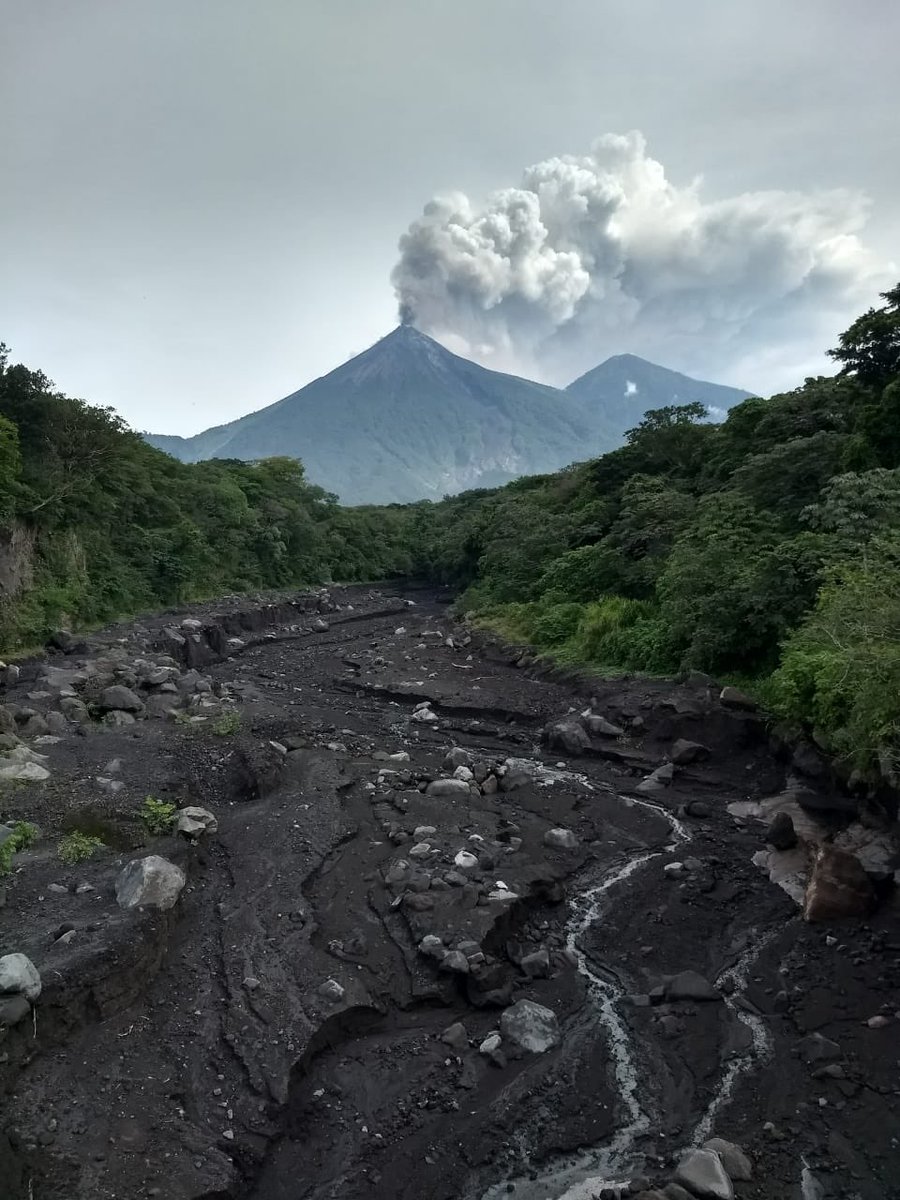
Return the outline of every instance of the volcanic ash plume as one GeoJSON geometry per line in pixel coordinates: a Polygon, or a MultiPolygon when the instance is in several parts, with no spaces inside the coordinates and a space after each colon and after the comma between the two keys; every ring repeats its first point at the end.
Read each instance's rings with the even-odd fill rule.
{"type": "Polygon", "coordinates": [[[459,192],[431,200],[400,241],[401,257],[392,275],[403,319],[485,365],[528,371],[562,383],[613,353],[630,351],[682,369],[754,380],[803,367],[809,346],[824,347],[845,319],[874,298],[885,277],[858,236],[866,217],[865,197],[846,191],[811,194],[767,191],[711,201],[701,199],[699,180],[680,188],[667,181],[663,166],[648,156],[641,133],[601,136],[589,155],[556,157],[526,169],[520,186],[494,192],[480,208],[459,192]]]}

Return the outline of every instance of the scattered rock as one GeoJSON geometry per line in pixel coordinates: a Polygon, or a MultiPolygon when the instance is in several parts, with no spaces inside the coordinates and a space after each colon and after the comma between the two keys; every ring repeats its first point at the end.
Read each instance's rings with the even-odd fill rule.
{"type": "Polygon", "coordinates": [[[582,714],[582,723],[591,737],[619,737],[624,736],[624,729],[612,723],[602,716],[594,714],[588,710],[582,714]]]}
{"type": "Polygon", "coordinates": [[[125,909],[146,907],[167,910],[175,905],[186,882],[185,874],[180,868],[160,856],[151,855],[141,859],[136,859],[129,862],[119,875],[116,884],[116,896],[119,906],[125,909]]]}
{"type": "Polygon", "coordinates": [[[678,1183],[682,1184],[695,1196],[707,1200],[734,1200],[734,1190],[730,1179],[718,1154],[708,1149],[689,1151],[678,1165],[675,1177],[678,1183]]]}
{"type": "Polygon", "coordinates": [[[752,1163],[739,1145],[717,1137],[711,1139],[704,1143],[703,1149],[710,1150],[718,1154],[724,1168],[730,1179],[734,1182],[746,1182],[752,1180],[752,1163]]]}
{"type": "Polygon", "coordinates": [[[775,815],[768,828],[765,841],[778,851],[785,851],[793,848],[797,845],[798,839],[794,826],[792,818],[789,813],[782,811],[775,815]]]}
{"type": "Polygon", "coordinates": [[[556,1014],[550,1009],[529,1000],[521,1000],[504,1011],[501,1017],[501,1032],[508,1041],[531,1053],[543,1053],[560,1042],[560,1033],[556,1014]]]}
{"type": "Polygon", "coordinates": [[[467,796],[471,793],[470,784],[464,780],[452,778],[434,780],[427,785],[426,795],[437,798],[449,798],[467,796]]]}
{"type": "Polygon", "coordinates": [[[188,806],[179,810],[175,827],[176,831],[192,841],[196,841],[204,834],[211,835],[216,833],[218,829],[218,822],[215,816],[208,810],[201,807],[188,806]]]}
{"type": "Polygon", "coordinates": [[[469,751],[462,747],[455,746],[450,748],[445,757],[442,766],[443,771],[453,772],[458,766],[471,766],[473,757],[469,751]]]}
{"type": "Polygon", "coordinates": [[[544,732],[544,738],[549,748],[559,750],[568,756],[573,757],[580,755],[590,748],[590,739],[586,730],[581,724],[573,720],[557,722],[547,727],[544,732]]]}
{"type": "Polygon", "coordinates": [[[670,1000],[717,1001],[722,999],[720,994],[705,977],[694,971],[687,970],[668,979],[664,985],[666,998],[670,1000]]]}
{"type": "Polygon", "coordinates": [[[677,765],[686,765],[709,758],[710,754],[709,748],[702,744],[684,739],[679,739],[674,742],[670,755],[671,761],[677,765]]]}
{"type": "Polygon", "coordinates": [[[41,977],[36,967],[26,955],[19,953],[12,953],[0,957],[0,994],[21,994],[29,1001],[34,1001],[39,997],[42,988],[41,977]]]}
{"type": "Polygon", "coordinates": [[[575,834],[570,830],[562,828],[553,828],[545,832],[543,836],[543,841],[544,845],[554,849],[565,850],[574,850],[578,848],[579,842],[575,834]]]}
{"type": "Polygon", "coordinates": [[[754,711],[758,708],[756,702],[750,697],[736,688],[729,686],[725,686],[722,690],[719,697],[720,703],[725,707],[737,710],[750,711],[754,711]]]}
{"type": "Polygon", "coordinates": [[[321,984],[318,990],[319,995],[328,1000],[336,1003],[343,999],[345,994],[345,990],[334,978],[330,978],[321,984]]]}
{"type": "Polygon", "coordinates": [[[104,689],[100,696],[97,707],[106,712],[115,711],[122,711],[130,713],[141,713],[145,706],[136,693],[129,688],[121,684],[116,684],[104,689]]]}
{"type": "Polygon", "coordinates": [[[456,1022],[443,1031],[440,1036],[440,1041],[460,1053],[466,1050],[469,1044],[469,1040],[467,1032],[464,1026],[461,1022],[456,1022]]]}
{"type": "Polygon", "coordinates": [[[804,900],[804,916],[807,921],[828,921],[849,917],[865,916],[874,903],[874,887],[855,855],[831,845],[824,845],[817,850],[804,900]]]}

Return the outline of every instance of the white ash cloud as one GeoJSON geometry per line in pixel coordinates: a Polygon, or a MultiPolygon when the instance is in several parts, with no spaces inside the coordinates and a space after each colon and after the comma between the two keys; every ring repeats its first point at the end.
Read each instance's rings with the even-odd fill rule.
{"type": "Polygon", "coordinates": [[[663,166],[649,156],[641,133],[601,136],[587,156],[557,156],[526,169],[519,186],[495,191],[481,207],[459,192],[431,200],[400,241],[401,258],[392,274],[402,317],[455,350],[490,366],[565,382],[614,353],[632,352],[676,368],[757,388],[795,385],[810,368],[828,370],[822,353],[845,323],[873,300],[890,272],[882,269],[859,237],[867,216],[866,197],[852,191],[744,193],[728,199],[704,200],[699,179],[680,187],[668,181],[663,166]]]}

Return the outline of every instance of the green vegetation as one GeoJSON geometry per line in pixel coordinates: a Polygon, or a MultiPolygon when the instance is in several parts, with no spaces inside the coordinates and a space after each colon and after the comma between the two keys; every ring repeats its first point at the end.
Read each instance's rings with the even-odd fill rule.
{"type": "Polygon", "coordinates": [[[883,295],[884,305],[858,318],[831,353],[841,367],[837,377],[809,379],[794,391],[767,399],[751,398],[732,408],[721,425],[710,424],[701,405],[672,406],[649,412],[617,451],[553,475],[519,480],[498,491],[466,493],[435,506],[419,551],[426,574],[462,590],[461,605],[474,619],[565,662],[589,664],[602,671],[669,674],[695,668],[751,684],[780,716],[814,730],[819,741],[857,767],[889,774],[900,768],[900,292],[900,286],[883,295]]]}
{"type": "Polygon", "coordinates": [[[140,819],[151,836],[163,836],[171,832],[176,821],[177,809],[174,803],[158,800],[148,794],[143,803],[140,812],[140,819]]]}
{"type": "Polygon", "coordinates": [[[0,845],[0,877],[10,874],[14,857],[19,851],[29,847],[36,840],[38,833],[37,827],[28,822],[16,821],[12,826],[12,833],[0,845]]]}
{"type": "Polygon", "coordinates": [[[90,858],[98,851],[104,848],[105,844],[99,837],[76,831],[63,837],[60,841],[58,847],[58,858],[67,865],[74,865],[90,858]]]}
{"type": "MultiPolygon", "coordinates": [[[[305,480],[301,464],[286,458],[181,464],[143,443],[111,413],[56,394],[42,375],[22,367],[0,366],[0,569],[0,578],[21,575],[18,598],[0,616],[0,646],[38,640],[62,621],[84,623],[226,591],[414,574],[460,591],[460,607],[477,620],[566,662],[588,664],[601,671],[668,674],[695,668],[750,683],[782,717],[814,729],[818,740],[860,768],[891,774],[900,762],[900,285],[844,332],[832,354],[840,369],[835,377],[812,378],[788,394],[744,400],[715,426],[700,403],[649,410],[617,451],[554,473],[415,505],[347,508],[305,480]]],[[[229,712],[209,727],[223,737],[236,731],[239,717],[229,712]]]]}
{"type": "Polygon", "coordinates": [[[241,721],[240,714],[234,710],[230,710],[222,713],[210,726],[210,730],[215,736],[224,737],[232,736],[240,729],[241,721]]]}

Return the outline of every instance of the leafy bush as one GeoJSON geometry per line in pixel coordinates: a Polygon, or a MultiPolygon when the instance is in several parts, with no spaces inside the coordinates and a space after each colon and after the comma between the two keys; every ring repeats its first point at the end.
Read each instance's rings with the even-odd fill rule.
{"type": "Polygon", "coordinates": [[[163,836],[171,832],[176,820],[177,809],[174,803],[159,800],[149,795],[145,799],[140,811],[140,818],[149,833],[154,836],[163,836]]]}
{"type": "Polygon", "coordinates": [[[90,858],[99,850],[104,848],[104,842],[98,837],[75,831],[62,838],[58,846],[58,858],[67,865],[74,865],[90,858]]]}
{"type": "Polygon", "coordinates": [[[15,854],[24,849],[28,848],[37,839],[38,831],[33,824],[22,821],[16,821],[12,827],[13,832],[0,846],[0,877],[9,874],[15,854]]]}
{"type": "Polygon", "coordinates": [[[210,731],[215,735],[221,737],[226,737],[234,734],[239,730],[241,723],[240,715],[237,711],[232,709],[221,714],[210,726],[210,731]]]}

